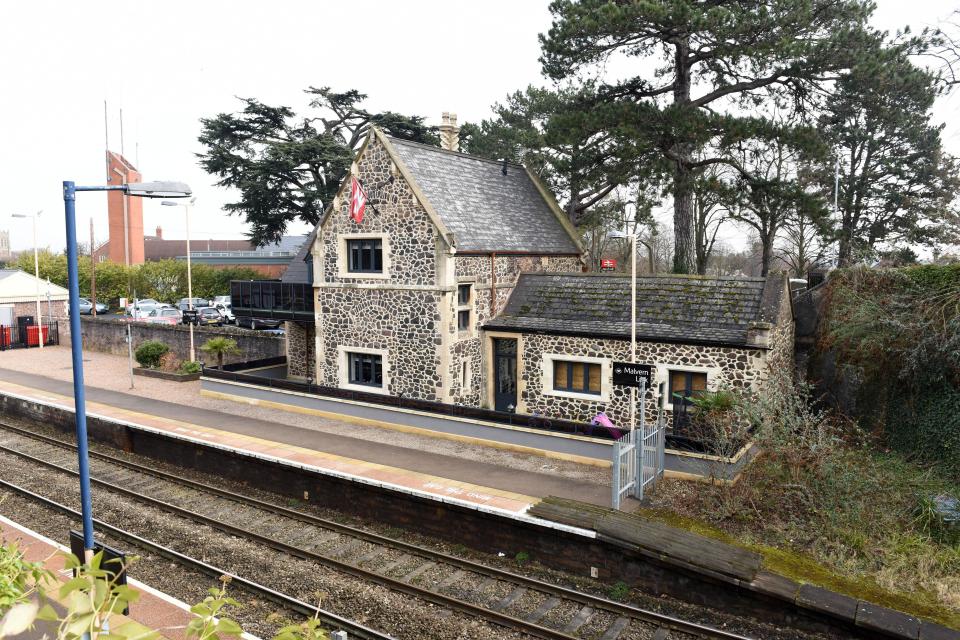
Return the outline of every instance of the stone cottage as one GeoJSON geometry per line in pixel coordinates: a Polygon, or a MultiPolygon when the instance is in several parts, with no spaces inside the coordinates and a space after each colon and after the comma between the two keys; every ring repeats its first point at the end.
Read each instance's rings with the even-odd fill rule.
{"type": "MultiPolygon", "coordinates": [[[[498,395],[497,377],[503,369],[515,370],[517,382],[510,401],[518,411],[588,421],[602,410],[617,424],[629,423],[629,388],[613,385],[613,362],[630,362],[631,278],[623,275],[522,273],[504,310],[484,326],[487,361],[498,363],[487,382],[487,397],[498,395]]],[[[792,368],[794,322],[786,275],[778,274],[763,278],[718,278],[670,275],[637,277],[637,362],[655,368],[646,406],[649,412],[662,405],[668,417],[685,408],[697,392],[725,387],[756,389],[772,367],[792,368]]]]}
{"type": "Polygon", "coordinates": [[[314,378],[317,384],[447,403],[481,405],[483,380],[481,327],[506,303],[520,272],[578,272],[583,266],[583,252],[576,231],[536,177],[519,164],[492,161],[440,148],[394,139],[374,129],[357,155],[352,172],[364,186],[368,200],[365,216],[359,224],[350,216],[349,179],[319,223],[312,248],[315,327],[290,327],[291,353],[302,352],[295,344],[315,342],[315,365],[290,363],[291,374],[314,378]]]}
{"type": "MultiPolygon", "coordinates": [[[[625,421],[627,390],[612,387],[611,363],[629,360],[629,277],[582,274],[585,261],[578,234],[538,178],[521,165],[475,157],[457,151],[456,128],[445,120],[441,148],[395,139],[373,128],[350,170],[365,188],[369,204],[360,223],[350,216],[350,177],[280,281],[234,282],[243,298],[234,300],[234,313],[287,319],[288,378],[382,395],[526,413],[583,421],[604,410],[617,422],[625,421]]],[[[778,358],[789,359],[792,346],[792,315],[785,279],[772,276],[767,279],[641,277],[638,310],[641,362],[657,366],[657,380],[686,395],[723,384],[755,386],[778,358]]]]}

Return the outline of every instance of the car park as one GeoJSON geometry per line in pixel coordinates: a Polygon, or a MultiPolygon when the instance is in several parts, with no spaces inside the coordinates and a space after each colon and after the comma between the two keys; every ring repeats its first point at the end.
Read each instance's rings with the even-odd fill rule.
{"type": "Polygon", "coordinates": [[[192,298],[184,298],[179,300],[177,307],[180,311],[188,310],[191,306],[191,300],[192,302],[192,307],[196,309],[213,306],[209,300],[203,298],[196,297],[192,298]]]}
{"type": "Polygon", "coordinates": [[[154,299],[147,298],[135,300],[126,306],[126,311],[127,315],[142,315],[158,307],[163,304],[154,299]]]}
{"type": "MultiPolygon", "coordinates": [[[[93,303],[89,300],[85,298],[79,298],[78,305],[79,314],[84,315],[91,314],[93,309],[93,303]]],[[[108,312],[108,307],[105,303],[98,302],[96,305],[96,312],[100,314],[108,312]]]]}
{"type": "Polygon", "coordinates": [[[238,327],[244,327],[252,329],[277,329],[281,327],[281,322],[277,320],[260,318],[244,317],[236,317],[236,323],[238,327]]]}
{"type": "Polygon", "coordinates": [[[175,308],[165,307],[161,307],[152,310],[142,318],[146,323],[163,324],[176,324],[180,323],[181,317],[181,312],[175,308]]]}
{"type": "Polygon", "coordinates": [[[232,306],[229,302],[223,303],[214,301],[213,305],[222,315],[226,324],[233,324],[236,322],[236,318],[233,313],[232,306]]]}
{"type": "Polygon", "coordinates": [[[199,325],[216,326],[222,326],[224,323],[224,319],[220,312],[215,307],[205,307],[198,310],[198,314],[197,316],[199,325]]]}

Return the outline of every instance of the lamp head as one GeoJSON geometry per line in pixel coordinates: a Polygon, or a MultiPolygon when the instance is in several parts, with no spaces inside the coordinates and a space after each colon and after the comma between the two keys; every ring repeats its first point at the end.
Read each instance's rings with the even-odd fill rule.
{"type": "Polygon", "coordinates": [[[131,196],[150,198],[186,198],[191,196],[192,192],[189,186],[182,182],[158,181],[157,182],[135,183],[124,184],[127,195],[131,196]]]}

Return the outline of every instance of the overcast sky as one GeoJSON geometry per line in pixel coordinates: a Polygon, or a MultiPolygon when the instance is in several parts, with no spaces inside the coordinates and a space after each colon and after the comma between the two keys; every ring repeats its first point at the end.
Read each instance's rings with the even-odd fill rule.
{"type": "MultiPolygon", "coordinates": [[[[306,104],[302,90],[310,85],[357,89],[370,95],[367,107],[422,115],[436,125],[443,110],[456,111],[461,121],[487,118],[491,103],[530,83],[541,83],[537,35],[549,26],[548,0],[466,0],[385,2],[249,1],[33,2],[4,3],[0,25],[0,229],[9,228],[14,250],[32,247],[30,221],[11,219],[10,214],[43,210],[39,244],[59,251],[65,246],[61,182],[71,178],[79,184],[104,184],[104,100],[108,101],[110,148],[120,152],[119,109],[123,109],[123,151],[148,180],[172,179],[188,182],[198,196],[191,230],[193,238],[241,238],[246,227],[240,218],[223,215],[221,207],[231,196],[197,165],[199,118],[237,109],[236,96],[255,97],[267,103],[302,108],[306,104]]],[[[947,0],[880,0],[874,25],[891,31],[909,24],[916,30],[948,16],[957,3],[947,0]]],[[[86,193],[77,197],[79,237],[86,240],[91,216],[97,229],[98,242],[106,239],[106,196],[86,193]]],[[[165,237],[185,237],[182,209],[168,209],[149,199],[145,204],[145,232],[162,225],[165,237]]],[[[960,111],[960,99],[955,95],[938,105],[937,116],[944,120],[960,111]]],[[[948,124],[947,148],[960,155],[960,124],[948,124]]],[[[727,239],[736,245],[736,230],[727,239]]],[[[306,232],[303,224],[290,232],[306,232]]]]}

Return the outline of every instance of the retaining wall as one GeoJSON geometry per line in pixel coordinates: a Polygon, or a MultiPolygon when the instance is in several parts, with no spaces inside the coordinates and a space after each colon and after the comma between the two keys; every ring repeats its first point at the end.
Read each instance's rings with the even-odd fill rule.
{"type": "MultiPolygon", "coordinates": [[[[146,341],[157,340],[167,344],[177,357],[184,360],[189,358],[189,327],[185,325],[152,324],[141,322],[128,322],[124,320],[106,317],[81,316],[81,328],[84,349],[118,355],[126,355],[128,351],[126,340],[126,326],[130,324],[134,349],[146,341]]],[[[194,327],[194,337],[198,360],[206,358],[198,348],[211,337],[223,336],[235,339],[241,351],[239,355],[225,357],[226,364],[286,355],[285,337],[225,326],[221,327],[194,327]]],[[[61,344],[69,345],[69,319],[62,319],[59,324],[61,331],[61,344]]]]}

